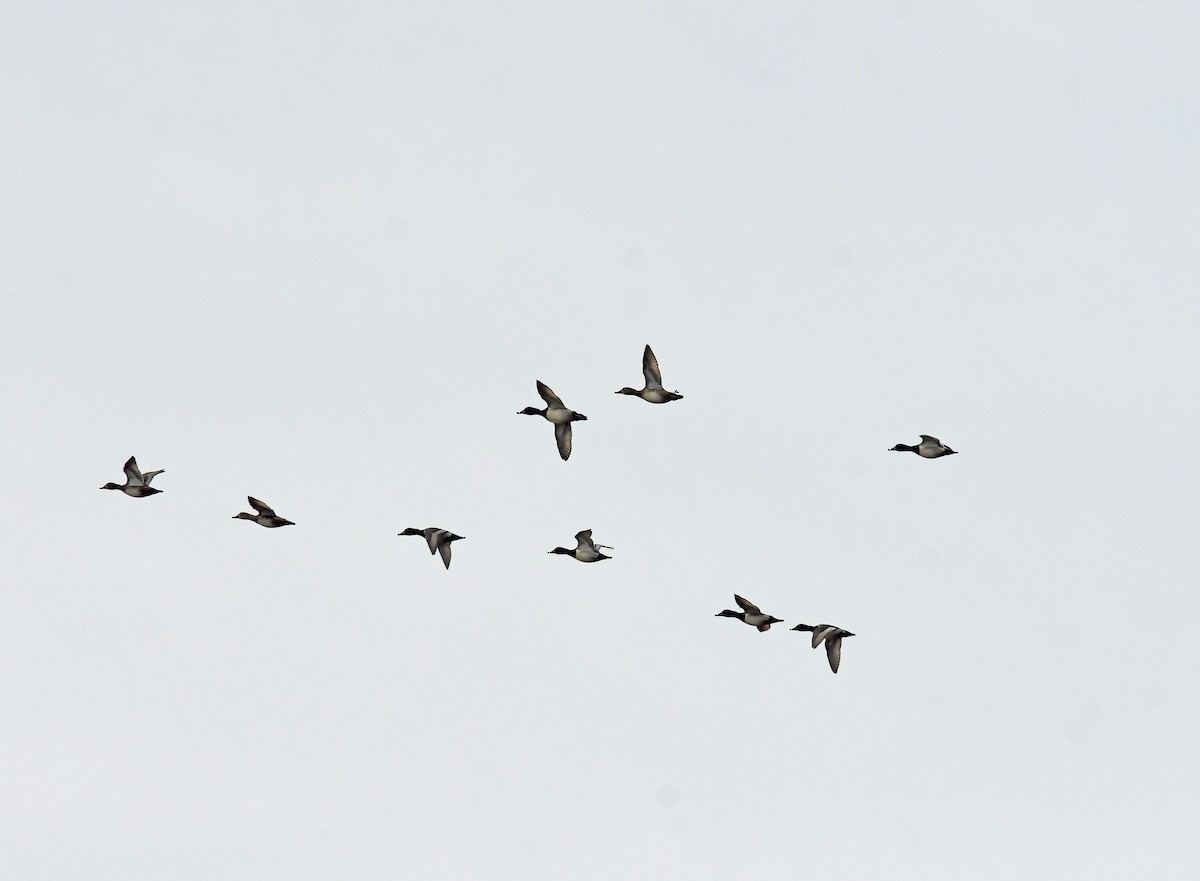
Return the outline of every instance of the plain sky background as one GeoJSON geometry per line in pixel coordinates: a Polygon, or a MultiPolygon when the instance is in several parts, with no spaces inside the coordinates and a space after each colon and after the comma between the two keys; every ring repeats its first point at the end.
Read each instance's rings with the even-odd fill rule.
{"type": "Polygon", "coordinates": [[[17,3],[0,8],[0,396],[6,476],[0,515],[0,874],[9,879],[595,879],[1193,879],[1198,843],[1197,440],[1198,18],[1193,2],[626,3],[17,3]],[[515,414],[537,400],[538,378],[587,416],[564,464],[548,423],[515,414]],[[656,407],[612,392],[637,384],[646,342],[684,401],[656,407]],[[130,454],[160,475],[148,500],[98,491],[130,454]],[[798,623],[833,623],[854,631],[835,677],[798,623]],[[462,533],[450,572],[401,529],[434,525],[462,533]],[[615,559],[589,566],[545,552],[589,526],[615,559]],[[722,617],[736,590],[787,622],[764,634],[722,617]],[[233,519],[250,493],[299,525],[270,531],[233,519]],[[935,434],[962,454],[931,462],[887,448],[935,434]]]}

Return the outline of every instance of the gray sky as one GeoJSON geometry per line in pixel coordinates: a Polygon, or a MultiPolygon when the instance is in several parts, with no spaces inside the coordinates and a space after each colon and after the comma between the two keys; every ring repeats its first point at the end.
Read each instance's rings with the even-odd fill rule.
{"type": "Polygon", "coordinates": [[[1197,8],[1187,3],[637,3],[37,4],[17,1],[0,10],[0,264],[4,491],[0,607],[0,851],[11,879],[486,879],[1107,879],[1192,877],[1198,859],[1196,477],[1197,8]],[[539,378],[584,414],[569,463],[558,460],[549,424],[515,414],[536,399],[539,378]],[[646,342],[685,401],[657,407],[612,392],[638,382],[646,342]],[[851,630],[837,677],[792,624],[833,622],[851,630]],[[164,493],[142,501],[98,490],[133,452],[164,493]],[[766,634],[716,616],[737,591],[787,622],[766,634]],[[462,533],[449,573],[402,529],[432,524],[462,533]],[[590,526],[616,559],[587,566],[545,552],[590,526]],[[299,525],[273,532],[231,519],[250,492],[299,525]],[[887,448],[937,434],[962,455],[928,462],[887,448]]]}

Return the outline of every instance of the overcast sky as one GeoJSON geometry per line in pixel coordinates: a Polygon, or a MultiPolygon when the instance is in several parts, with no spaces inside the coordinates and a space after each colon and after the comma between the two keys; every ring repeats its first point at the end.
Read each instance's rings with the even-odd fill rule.
{"type": "Polygon", "coordinates": [[[15,3],[0,9],[0,394],[6,474],[0,514],[0,850],[6,879],[571,880],[1194,878],[1197,804],[1197,324],[1198,153],[1196,4],[1144,2],[626,3],[15,3]],[[520,415],[540,378],[583,414],[569,463],[558,459],[550,424],[520,415]],[[649,342],[680,401],[659,407],[612,392],[641,382],[640,351],[649,342]],[[143,500],[99,490],[133,453],[163,493],[143,500]],[[850,630],[837,676],[794,623],[832,623],[850,630]],[[545,553],[587,527],[614,552],[593,566],[545,553]],[[738,592],[786,622],[765,633],[718,616],[738,592]],[[250,493],[298,525],[274,531],[233,519],[250,493]],[[450,571],[403,528],[459,532],[450,571]],[[936,434],[961,455],[932,461],[887,450],[936,434]]]}

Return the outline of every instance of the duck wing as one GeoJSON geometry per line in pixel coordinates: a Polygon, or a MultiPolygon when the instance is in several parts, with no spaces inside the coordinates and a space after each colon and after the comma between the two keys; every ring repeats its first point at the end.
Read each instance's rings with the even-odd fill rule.
{"type": "MultiPolygon", "coordinates": [[[[572,430],[570,421],[564,423],[555,423],[555,434],[556,442],[560,456],[564,461],[568,460],[571,454],[572,448],[572,430]]],[[[561,400],[558,405],[561,406],[561,400]]]]}
{"type": "Polygon", "coordinates": [[[439,542],[438,550],[447,570],[449,569],[451,560],[451,543],[447,541],[445,542],[439,542]]]}
{"type": "Polygon", "coordinates": [[[597,547],[591,538],[592,534],[592,529],[587,529],[576,534],[577,544],[577,550],[583,549],[597,552],[597,547]]]}
{"type": "Polygon", "coordinates": [[[661,389],[662,385],[661,372],[656,358],[650,346],[646,345],[643,356],[643,372],[647,388],[654,388],[661,389]]]}
{"type": "Polygon", "coordinates": [[[124,465],[123,468],[126,478],[127,484],[131,486],[144,485],[149,481],[145,481],[134,456],[131,456],[124,465]]]}
{"type": "Polygon", "coordinates": [[[734,597],[736,603],[746,612],[752,614],[761,614],[760,608],[744,598],[735,594],[734,597]]]}
{"type": "Polygon", "coordinates": [[[164,473],[164,469],[160,469],[155,471],[149,472],[142,475],[143,482],[147,486],[149,486],[153,478],[159,474],[164,473]]]}
{"type": "Polygon", "coordinates": [[[836,674],[840,665],[842,637],[839,633],[826,640],[826,646],[827,656],[832,672],[836,674]]]}
{"type": "Polygon", "coordinates": [[[921,434],[919,436],[923,442],[929,443],[938,446],[942,446],[941,440],[935,437],[921,434]]]}
{"type": "Polygon", "coordinates": [[[441,538],[442,530],[435,528],[428,528],[422,531],[427,542],[431,555],[437,552],[438,548],[441,543],[441,538]]]}
{"type": "Polygon", "coordinates": [[[271,517],[276,516],[274,510],[263,502],[253,497],[248,497],[248,503],[261,515],[271,517]]]}
{"type": "Polygon", "coordinates": [[[822,640],[826,641],[827,648],[830,641],[840,639],[839,634],[842,632],[832,624],[818,624],[816,630],[812,631],[812,648],[820,646],[822,640]]]}
{"type": "Polygon", "coordinates": [[[836,632],[836,628],[829,625],[818,625],[813,629],[812,648],[817,648],[820,643],[830,637],[836,632]]]}
{"type": "Polygon", "coordinates": [[[561,399],[549,387],[539,380],[536,383],[538,393],[545,402],[549,408],[559,408],[566,409],[561,399]]]}

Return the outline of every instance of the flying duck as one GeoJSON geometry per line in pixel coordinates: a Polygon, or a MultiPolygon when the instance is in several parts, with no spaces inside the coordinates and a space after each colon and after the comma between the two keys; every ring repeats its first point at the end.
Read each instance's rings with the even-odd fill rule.
{"type": "Polygon", "coordinates": [[[937,438],[926,435],[920,435],[921,441],[920,445],[911,445],[897,444],[888,451],[906,451],[913,452],[924,458],[935,458],[958,453],[940,442],[937,438]]]}
{"type": "Polygon", "coordinates": [[[404,536],[414,535],[423,536],[426,540],[431,554],[439,552],[446,569],[450,568],[451,556],[451,542],[465,538],[447,530],[435,527],[425,528],[426,529],[408,528],[397,535],[404,536]]]}
{"type": "Polygon", "coordinates": [[[540,415],[554,424],[556,442],[560,456],[565,461],[570,458],[572,447],[572,436],[571,421],[586,421],[588,417],[567,408],[559,397],[546,385],[539,380],[536,384],[538,393],[546,403],[546,407],[540,410],[531,406],[519,411],[518,415],[540,415]]]}
{"type": "Polygon", "coordinates": [[[547,553],[554,554],[562,554],[572,556],[579,561],[589,563],[612,558],[603,554],[599,549],[614,549],[610,546],[606,546],[594,543],[592,539],[592,529],[587,529],[576,534],[577,544],[576,548],[572,550],[561,547],[557,547],[547,553]]]}
{"type": "Polygon", "coordinates": [[[747,624],[755,627],[761,632],[768,631],[772,623],[782,623],[782,620],[763,613],[757,606],[735,593],[734,598],[743,611],[739,612],[726,609],[716,613],[715,617],[728,617],[737,618],[747,624]]]}
{"type": "Polygon", "coordinates": [[[253,514],[242,512],[237,514],[231,519],[242,519],[254,521],[260,525],[269,528],[274,528],[289,525],[295,525],[293,522],[277,516],[273,509],[260,500],[248,496],[248,503],[259,513],[253,514]]]}
{"type": "Polygon", "coordinates": [[[150,486],[152,479],[159,474],[163,473],[162,469],[143,474],[138,467],[135,457],[131,456],[124,465],[123,469],[127,480],[123,485],[109,482],[102,486],[101,489],[120,490],[132,497],[146,497],[163,491],[150,486]]]}
{"type": "Polygon", "coordinates": [[[623,388],[615,393],[620,394],[637,396],[650,403],[661,404],[684,398],[678,391],[672,392],[665,390],[662,385],[661,372],[656,358],[650,346],[646,344],[642,361],[645,387],[639,390],[628,387],[623,388]]]}
{"type": "Polygon", "coordinates": [[[832,625],[824,624],[812,626],[801,624],[790,629],[800,631],[809,631],[813,632],[812,643],[813,650],[824,640],[826,644],[827,657],[832,671],[836,674],[840,665],[842,638],[854,636],[855,634],[832,625]]]}

